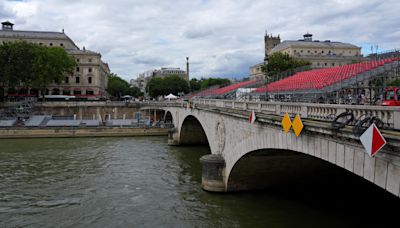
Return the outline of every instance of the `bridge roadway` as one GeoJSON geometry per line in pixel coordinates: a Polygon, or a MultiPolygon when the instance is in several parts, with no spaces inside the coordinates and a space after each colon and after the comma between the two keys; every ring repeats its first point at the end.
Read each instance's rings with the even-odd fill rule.
{"type": "Polygon", "coordinates": [[[318,165],[312,161],[317,160],[331,163],[369,181],[391,193],[399,197],[400,191],[400,120],[400,109],[392,107],[368,106],[356,106],[288,103],[254,102],[231,101],[225,100],[196,100],[191,103],[149,103],[146,108],[165,109],[165,120],[173,122],[175,128],[169,132],[169,145],[189,145],[204,144],[209,145],[212,154],[201,157],[203,167],[202,180],[202,187],[209,191],[222,192],[264,188],[282,182],[298,181],[299,173],[310,175],[321,175],[316,173],[318,165]],[[371,158],[364,151],[358,137],[353,134],[351,127],[346,127],[340,130],[332,130],[330,119],[346,110],[352,110],[357,117],[366,114],[380,117],[385,122],[385,128],[382,132],[388,143],[376,156],[371,158]],[[292,130],[287,134],[282,130],[281,121],[284,113],[289,113],[292,117],[298,113],[302,116],[304,128],[300,136],[296,137],[292,130]],[[257,120],[252,126],[248,119],[252,109],[256,112],[257,120]]]}

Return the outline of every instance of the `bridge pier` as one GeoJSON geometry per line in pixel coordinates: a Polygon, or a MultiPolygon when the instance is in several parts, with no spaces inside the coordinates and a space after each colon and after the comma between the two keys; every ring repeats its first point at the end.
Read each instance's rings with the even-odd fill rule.
{"type": "Polygon", "coordinates": [[[225,168],[225,161],[223,157],[221,155],[209,154],[210,155],[205,155],[200,158],[200,161],[202,165],[202,182],[201,184],[203,189],[207,191],[214,192],[225,192],[224,174],[225,168]]]}
{"type": "Polygon", "coordinates": [[[172,146],[176,146],[180,145],[179,140],[179,134],[177,129],[175,128],[173,128],[168,131],[168,145],[172,146]]]}

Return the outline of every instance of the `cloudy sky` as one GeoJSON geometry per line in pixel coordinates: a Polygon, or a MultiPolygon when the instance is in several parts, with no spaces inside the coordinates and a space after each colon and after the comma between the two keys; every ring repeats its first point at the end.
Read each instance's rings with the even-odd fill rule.
{"type": "Polygon", "coordinates": [[[371,45],[378,45],[378,51],[400,48],[400,0],[304,0],[300,1],[288,0],[139,0],[0,0],[0,21],[9,20],[15,24],[14,30],[31,30],[60,31],[64,28],[67,35],[75,41],[77,45],[101,53],[104,61],[109,63],[111,70],[127,80],[134,78],[143,71],[167,66],[185,68],[186,56],[190,56],[191,70],[191,77],[201,77],[218,76],[240,78],[248,75],[248,67],[263,61],[263,37],[267,28],[268,33],[279,34],[283,40],[292,40],[301,38],[304,33],[309,32],[313,34],[315,39],[348,42],[363,47],[363,54],[369,54],[371,45]]]}

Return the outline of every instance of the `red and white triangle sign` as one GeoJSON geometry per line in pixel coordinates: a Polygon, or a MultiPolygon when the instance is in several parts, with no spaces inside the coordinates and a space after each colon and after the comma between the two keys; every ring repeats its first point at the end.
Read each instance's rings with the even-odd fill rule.
{"type": "Polygon", "coordinates": [[[360,140],[366,150],[366,153],[371,157],[372,157],[380,150],[385,146],[386,142],[386,141],[374,123],[360,136],[360,140]]]}
{"type": "Polygon", "coordinates": [[[254,124],[255,120],[256,120],[256,116],[254,111],[252,111],[250,115],[249,120],[250,124],[254,124]]]}

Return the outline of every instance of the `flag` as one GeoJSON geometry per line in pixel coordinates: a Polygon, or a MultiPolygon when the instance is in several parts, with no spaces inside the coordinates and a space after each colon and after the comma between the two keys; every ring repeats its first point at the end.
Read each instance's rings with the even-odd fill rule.
{"type": "Polygon", "coordinates": [[[256,118],[255,112],[253,110],[250,115],[249,122],[250,120],[250,124],[253,124],[255,122],[256,118]]]}

